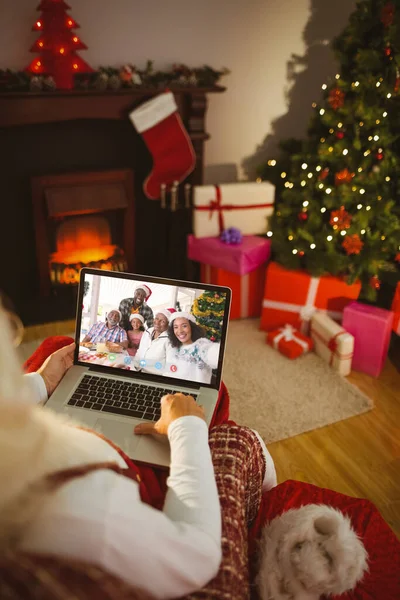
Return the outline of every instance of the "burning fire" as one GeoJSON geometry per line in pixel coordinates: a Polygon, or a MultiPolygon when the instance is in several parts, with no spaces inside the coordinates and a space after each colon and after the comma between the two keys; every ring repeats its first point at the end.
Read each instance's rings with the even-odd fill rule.
{"type": "Polygon", "coordinates": [[[79,271],[84,266],[88,266],[110,270],[122,271],[127,269],[122,249],[112,243],[110,230],[107,220],[102,217],[86,216],[69,220],[62,223],[57,232],[56,252],[50,255],[50,274],[52,282],[56,284],[71,284],[79,282],[79,271]]]}

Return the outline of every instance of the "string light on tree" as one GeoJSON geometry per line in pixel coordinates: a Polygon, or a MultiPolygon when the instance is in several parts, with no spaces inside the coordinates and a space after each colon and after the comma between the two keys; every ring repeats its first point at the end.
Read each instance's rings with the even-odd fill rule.
{"type": "Polygon", "coordinates": [[[285,154],[287,179],[295,187],[282,190],[277,206],[282,215],[274,231],[274,253],[276,260],[288,268],[300,266],[316,277],[325,271],[334,276],[344,276],[350,285],[359,277],[363,285],[361,298],[373,302],[376,289],[370,286],[371,275],[379,276],[380,270],[393,271],[393,264],[400,251],[394,241],[400,230],[400,216],[397,209],[400,181],[398,174],[398,111],[394,111],[400,99],[400,54],[399,29],[400,7],[391,0],[365,0],[356,3],[354,15],[333,46],[343,75],[337,73],[333,84],[324,83],[321,87],[321,101],[313,103],[314,109],[308,131],[308,140],[301,145],[289,140],[282,145],[285,154]],[[382,7],[396,7],[396,18],[391,14],[392,21],[383,28],[380,23],[382,7]],[[315,175],[316,185],[312,184],[311,172],[315,175]],[[293,234],[296,241],[287,238],[293,234]]]}

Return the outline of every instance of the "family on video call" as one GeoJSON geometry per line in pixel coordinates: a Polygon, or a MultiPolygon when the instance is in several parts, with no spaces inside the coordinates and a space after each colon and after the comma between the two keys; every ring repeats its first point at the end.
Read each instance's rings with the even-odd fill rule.
{"type": "Polygon", "coordinates": [[[192,303],[204,290],[168,286],[160,284],[149,285],[120,279],[91,275],[85,277],[84,297],[83,302],[79,360],[116,368],[160,375],[202,383],[212,383],[213,370],[218,366],[220,344],[207,339],[204,329],[199,325],[190,310],[192,303]],[[130,297],[119,296],[123,286],[127,296],[130,291],[130,297]],[[163,308],[168,301],[178,308],[163,308]],[[156,303],[151,301],[152,291],[156,291],[156,303]],[[110,306],[110,297],[115,298],[115,306],[110,306]],[[181,303],[186,310],[180,310],[181,303]]]}

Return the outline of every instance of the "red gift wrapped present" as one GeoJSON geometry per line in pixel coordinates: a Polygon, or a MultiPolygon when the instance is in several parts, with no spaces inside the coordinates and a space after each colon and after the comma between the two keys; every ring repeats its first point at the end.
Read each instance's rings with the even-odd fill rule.
{"type": "Polygon", "coordinates": [[[288,324],[267,334],[267,343],[279,351],[288,358],[294,359],[307,352],[313,348],[313,340],[299,332],[295,328],[288,324]]]}
{"type": "Polygon", "coordinates": [[[400,282],[398,282],[397,285],[395,294],[391,308],[391,309],[394,313],[393,324],[393,330],[396,334],[400,336],[400,282]]]}
{"type": "Polygon", "coordinates": [[[249,273],[243,275],[239,275],[221,268],[214,267],[205,264],[201,264],[201,282],[230,287],[232,291],[232,301],[231,306],[230,319],[235,319],[260,316],[264,286],[266,265],[264,264],[249,273]]]}
{"type": "Polygon", "coordinates": [[[308,333],[310,319],[317,310],[324,312],[337,321],[341,321],[344,309],[350,301],[358,299],[361,288],[360,282],[349,285],[341,278],[331,276],[313,277],[304,271],[288,270],[272,261],[267,268],[265,289],[262,307],[262,313],[260,326],[262,330],[273,330],[287,323],[299,328],[304,333],[308,333]]]}

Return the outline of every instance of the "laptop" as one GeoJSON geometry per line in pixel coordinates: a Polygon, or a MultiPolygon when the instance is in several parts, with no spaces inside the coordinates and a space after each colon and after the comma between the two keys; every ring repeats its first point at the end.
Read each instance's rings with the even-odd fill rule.
{"type": "MultiPolygon", "coordinates": [[[[193,396],[204,409],[207,424],[210,424],[217,402],[221,379],[231,300],[231,290],[226,287],[88,268],[82,268],[80,277],[77,306],[74,362],[49,400],[46,405],[54,411],[67,414],[84,425],[101,433],[120,447],[133,460],[156,466],[170,467],[170,445],[152,436],[135,435],[132,430],[139,422],[156,421],[160,416],[160,399],[166,394],[179,392],[193,396]],[[190,338],[183,344],[178,341],[179,355],[187,347],[183,361],[177,359],[167,331],[161,332],[155,342],[150,325],[158,313],[170,308],[195,315],[197,325],[203,326],[203,331],[192,336],[201,335],[202,361],[190,338]],[[138,311],[143,313],[142,335],[138,343],[138,329],[132,334],[129,318],[138,311]],[[120,308],[122,319],[117,327],[109,327],[106,316],[120,308]],[[133,303],[135,292],[140,286],[145,305],[133,303]],[[213,364],[206,364],[203,358],[213,355],[213,364]],[[121,343],[126,331],[130,347],[121,343]],[[104,335],[117,346],[106,346],[104,335]]],[[[156,322],[158,330],[160,318],[156,322]]]]}

